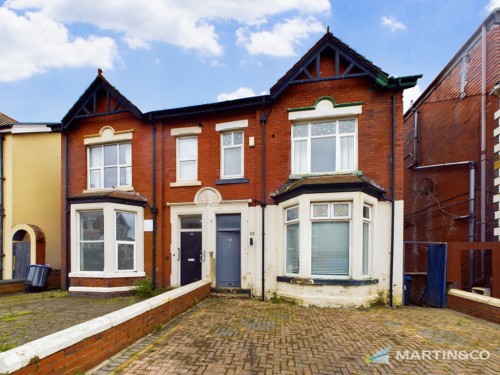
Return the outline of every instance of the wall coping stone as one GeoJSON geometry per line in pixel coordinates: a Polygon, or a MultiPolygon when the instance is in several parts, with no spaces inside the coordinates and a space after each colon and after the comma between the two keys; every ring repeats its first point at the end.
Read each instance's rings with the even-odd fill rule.
{"type": "Polygon", "coordinates": [[[83,340],[110,329],[146,312],[156,308],[206,285],[212,282],[208,279],[204,279],[188,285],[177,288],[146,300],[91,320],[68,328],[38,339],[7,351],[0,354],[0,373],[11,373],[20,369],[28,365],[33,358],[42,359],[77,343],[83,340]]]}
{"type": "Polygon", "coordinates": [[[451,289],[448,293],[448,295],[450,295],[470,300],[480,303],[486,304],[495,307],[500,308],[500,299],[489,296],[485,296],[480,294],[472,293],[456,289],[451,289]]]}

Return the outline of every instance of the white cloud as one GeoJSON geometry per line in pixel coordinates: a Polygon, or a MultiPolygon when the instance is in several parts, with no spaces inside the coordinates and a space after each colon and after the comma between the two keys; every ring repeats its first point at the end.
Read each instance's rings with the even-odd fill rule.
{"type": "Polygon", "coordinates": [[[239,99],[249,97],[256,96],[255,92],[250,88],[242,87],[240,87],[240,88],[233,92],[229,93],[222,93],[217,96],[217,102],[221,102],[222,101],[239,99]]]}
{"type": "Polygon", "coordinates": [[[381,20],[381,24],[384,26],[389,27],[392,33],[398,30],[403,30],[407,29],[407,26],[402,23],[403,22],[398,21],[394,18],[384,17],[383,16],[381,20]]]}
{"type": "Polygon", "coordinates": [[[42,14],[29,12],[20,16],[5,8],[0,7],[0,24],[2,28],[0,36],[0,81],[13,81],[27,78],[35,74],[43,72],[51,68],[91,66],[105,68],[111,68],[114,60],[117,56],[116,44],[111,38],[92,36],[85,39],[80,37],[70,38],[68,31],[64,25],[53,20],[42,14]]]}
{"type": "Polygon", "coordinates": [[[409,109],[411,108],[412,104],[422,93],[421,89],[420,89],[419,85],[414,86],[414,87],[404,90],[403,95],[403,112],[405,112],[409,109]]]}
{"type": "MultiPolygon", "coordinates": [[[[90,63],[86,58],[93,60],[91,64],[107,68],[111,66],[117,51],[117,42],[122,40],[129,49],[147,49],[154,43],[164,43],[195,51],[202,57],[217,58],[224,54],[224,48],[219,37],[218,29],[234,23],[245,29],[244,44],[251,53],[269,53],[276,56],[290,55],[298,43],[309,34],[320,30],[320,24],[312,16],[318,14],[324,15],[330,13],[330,0],[324,0],[184,0],[87,0],[83,1],[61,0],[6,0],[0,7],[5,17],[14,18],[24,37],[20,45],[8,41],[17,39],[12,30],[5,27],[3,23],[0,38],[2,55],[0,62],[3,72],[10,72],[14,67],[4,64],[6,55],[19,54],[21,50],[30,49],[29,39],[40,40],[44,35],[46,50],[53,51],[52,58],[61,66],[84,66],[90,63]],[[97,36],[81,38],[77,33],[87,29],[92,26],[97,36]],[[286,14],[294,18],[280,23],[281,14],[286,14]],[[276,43],[269,48],[268,36],[276,43]],[[36,20],[45,20],[43,26],[36,20]],[[78,62],[71,60],[78,55],[78,62]],[[73,53],[79,47],[82,51],[73,53]],[[283,32],[290,35],[278,35],[283,32]]],[[[30,65],[30,69],[23,69],[23,77],[42,72],[54,65],[44,62],[48,57],[40,59],[29,51],[21,54],[26,65],[30,65]]],[[[13,80],[19,78],[19,72],[11,76],[13,80]]]]}
{"type": "Polygon", "coordinates": [[[487,7],[488,12],[490,12],[497,8],[500,8],[500,0],[490,0],[490,1],[487,7]]]}
{"type": "Polygon", "coordinates": [[[275,24],[271,31],[262,31],[252,32],[247,28],[241,28],[237,30],[237,43],[245,47],[248,52],[253,55],[260,54],[282,57],[295,55],[295,46],[299,45],[302,40],[308,38],[309,34],[326,31],[319,21],[312,17],[303,18],[299,17],[288,19],[281,23],[275,24]]]}

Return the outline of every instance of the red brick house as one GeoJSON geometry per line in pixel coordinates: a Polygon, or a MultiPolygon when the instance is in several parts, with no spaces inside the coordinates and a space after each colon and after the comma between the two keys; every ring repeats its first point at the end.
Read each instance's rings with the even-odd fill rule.
{"type": "Polygon", "coordinates": [[[211,278],[213,287],[242,289],[263,297],[275,295],[296,299],[308,304],[335,306],[361,306],[381,301],[400,303],[402,283],[403,183],[403,136],[402,91],[414,85],[420,76],[391,77],[328,32],[269,90],[271,94],[230,101],[142,113],[99,74],[63,120],[63,180],[66,187],[63,256],[67,272],[65,284],[72,293],[122,292],[130,289],[136,279],[149,276],[156,286],[179,286],[204,278],[211,278]]]}
{"type": "MultiPolygon", "coordinates": [[[[500,77],[500,9],[496,9],[489,15],[416,101],[404,117],[405,125],[404,144],[405,152],[405,228],[404,237],[406,241],[473,242],[497,241],[500,234],[498,201],[500,203],[498,171],[499,135],[499,101],[496,94],[500,77]]],[[[473,261],[477,266],[468,288],[474,283],[484,285],[489,283],[491,271],[486,271],[485,262],[488,263],[488,256],[483,250],[480,257],[473,261]]],[[[409,257],[405,267],[416,262],[409,257]]]]}

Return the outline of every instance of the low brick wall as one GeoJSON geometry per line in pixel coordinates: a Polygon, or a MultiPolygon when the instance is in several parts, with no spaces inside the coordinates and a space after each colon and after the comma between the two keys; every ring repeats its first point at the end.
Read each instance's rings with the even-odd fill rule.
{"type": "Polygon", "coordinates": [[[25,279],[15,279],[13,280],[0,280],[0,295],[2,294],[6,294],[22,292],[24,290],[25,284],[25,279]]]}
{"type": "Polygon", "coordinates": [[[448,303],[448,308],[476,317],[499,324],[500,324],[500,299],[467,292],[456,289],[451,289],[448,293],[447,299],[448,303]]]}
{"type": "Polygon", "coordinates": [[[89,370],[152,331],[158,326],[181,314],[210,294],[210,280],[203,280],[173,290],[98,318],[55,333],[0,354],[0,373],[29,374],[67,373],[72,374],[89,370]]]}

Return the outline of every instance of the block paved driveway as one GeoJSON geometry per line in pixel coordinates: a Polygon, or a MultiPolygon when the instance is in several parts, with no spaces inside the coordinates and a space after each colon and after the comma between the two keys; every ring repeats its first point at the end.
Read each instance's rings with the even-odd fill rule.
{"type": "Polygon", "coordinates": [[[362,310],[344,310],[295,306],[287,304],[275,304],[253,300],[207,299],[185,314],[155,333],[130,347],[116,357],[102,364],[89,373],[98,374],[115,373],[122,374],[428,374],[498,374],[500,367],[500,343],[499,326],[446,309],[435,309],[415,307],[388,308],[380,307],[362,310]],[[489,355],[489,359],[443,359],[442,351],[463,351],[485,357],[489,355]],[[389,364],[367,363],[365,357],[390,346],[389,364]],[[432,351],[431,358],[420,359],[416,356],[425,356],[424,351],[432,351]],[[403,355],[409,350],[407,359],[397,358],[397,350],[403,355]]]}

